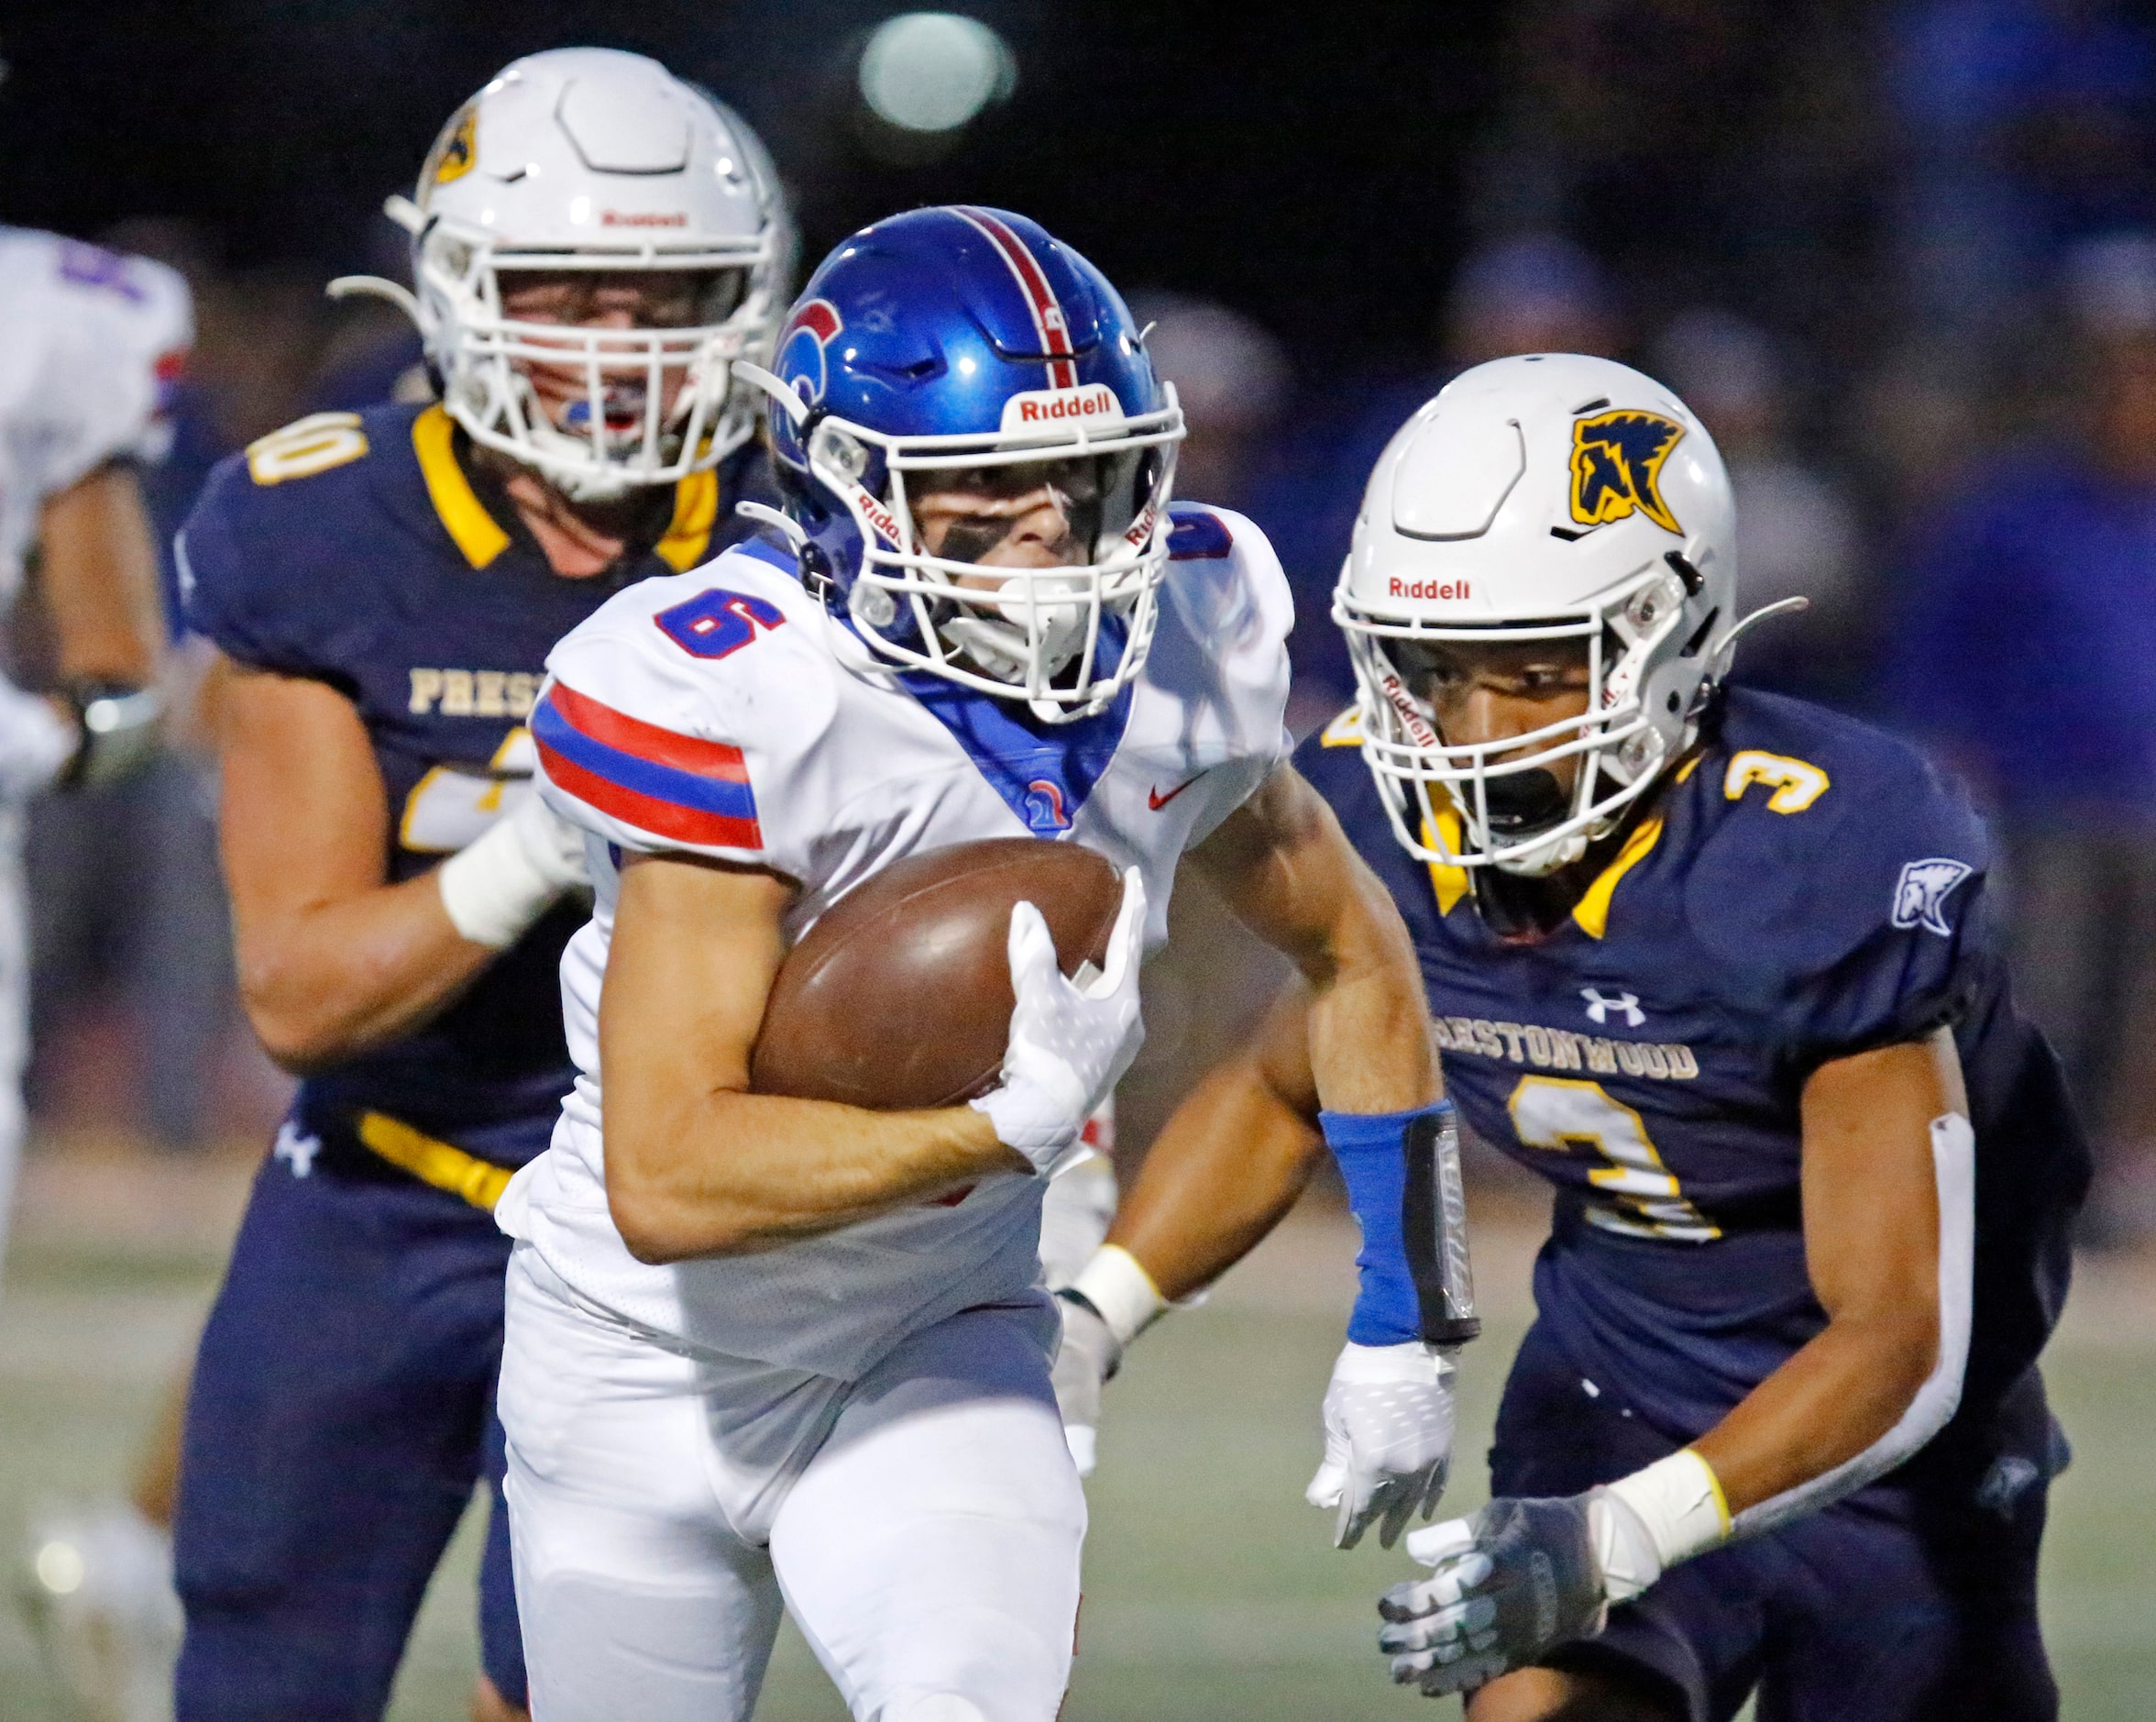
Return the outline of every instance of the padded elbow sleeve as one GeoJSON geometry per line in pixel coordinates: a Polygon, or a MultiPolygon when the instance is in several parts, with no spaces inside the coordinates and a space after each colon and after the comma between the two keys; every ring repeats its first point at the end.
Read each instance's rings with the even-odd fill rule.
{"type": "Polygon", "coordinates": [[[1896,1424],[1879,1441],[1841,1465],[1735,1515],[1732,1529],[1737,1537],[1772,1529],[1868,1485],[1913,1456],[1945,1427],[1958,1407],[1971,1336],[1974,1203],[1974,1133],[1968,1119],[1952,1112],[1932,1120],[1930,1128],[1939,1214],[1938,1351],[1932,1370],[1896,1424]]]}

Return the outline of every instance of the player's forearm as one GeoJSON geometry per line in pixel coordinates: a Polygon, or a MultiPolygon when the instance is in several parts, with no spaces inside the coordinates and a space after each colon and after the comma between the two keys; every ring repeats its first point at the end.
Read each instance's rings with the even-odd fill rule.
{"type": "Polygon", "coordinates": [[[1323,1139],[1314,1124],[1267,1082],[1260,1055],[1238,1057],[1209,1075],[1175,1112],[1148,1153],[1137,1180],[1121,1204],[1106,1242],[1130,1253],[1167,1300],[1181,1299],[1212,1283],[1266,1236],[1300,1198],[1324,1150],[1323,1139]]]}
{"type": "Polygon", "coordinates": [[[632,1255],[650,1264],[758,1251],[845,1227],[892,1209],[938,1198],[989,1174],[1033,1170],[1023,1158],[999,1142],[985,1114],[969,1106],[908,1112],[874,1112],[833,1103],[723,1090],[694,1092],[693,1076],[609,1068],[605,1128],[607,1188],[614,1220],[632,1255]]]}
{"type": "MultiPolygon", "coordinates": [[[[1312,1078],[1324,1110],[1365,1114],[1405,1111],[1435,1102],[1442,1089],[1421,978],[1409,936],[1389,901],[1375,902],[1359,890],[1348,901],[1327,945],[1326,961],[1305,976],[1309,985],[1307,1047],[1312,1078]]],[[[1372,878],[1368,891],[1382,890],[1372,878]]]]}
{"type": "Polygon", "coordinates": [[[499,953],[464,939],[450,922],[434,874],[282,914],[268,925],[251,925],[241,916],[237,942],[240,988],[252,1027],[278,1065],[299,1075],[340,1062],[412,1032],[454,1002],[499,953]]]}
{"type": "Polygon", "coordinates": [[[47,502],[40,516],[40,585],[53,623],[59,668],[67,679],[92,678],[144,687],[156,678],[162,637],[157,587],[157,554],[154,537],[132,468],[117,464],[102,468],[47,502]]]}
{"type": "Polygon", "coordinates": [[[1818,1480],[1877,1446],[1907,1414],[1937,1363],[1940,1334],[1936,1308],[1921,1300],[1908,1308],[1835,1319],[1758,1385],[1715,1428],[1692,1445],[1713,1469],[1732,1517],[1818,1480]]]}

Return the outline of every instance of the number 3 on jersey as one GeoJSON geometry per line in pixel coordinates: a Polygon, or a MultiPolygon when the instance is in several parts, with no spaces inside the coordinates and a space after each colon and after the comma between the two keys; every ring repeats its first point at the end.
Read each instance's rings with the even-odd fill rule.
{"type": "Polygon", "coordinates": [[[1589,1182],[1612,1198],[1614,1206],[1590,1202],[1586,1212],[1590,1223],[1628,1235],[1695,1242],[1712,1241],[1722,1232],[1682,1195],[1678,1179],[1666,1169],[1638,1113],[1610,1096],[1598,1082],[1528,1075],[1518,1082],[1507,1105],[1515,1133],[1525,1146],[1561,1152],[1582,1147],[1599,1155],[1606,1164],[1588,1170],[1589,1182]]]}

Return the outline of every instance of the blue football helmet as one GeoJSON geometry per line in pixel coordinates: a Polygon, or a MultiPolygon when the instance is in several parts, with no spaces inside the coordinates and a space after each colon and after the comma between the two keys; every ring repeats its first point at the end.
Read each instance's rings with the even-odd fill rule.
{"type": "Polygon", "coordinates": [[[1074,721],[1106,708],[1140,671],[1150,644],[1168,557],[1168,504],[1182,420],[1172,386],[1158,381],[1125,303],[1094,267],[1023,216],[970,205],[910,211],[856,232],[820,266],[781,327],[774,371],[743,362],[736,373],[768,392],[771,441],[806,579],[842,604],[855,632],[879,657],[995,696],[1025,701],[1043,722],[1074,721]]]}

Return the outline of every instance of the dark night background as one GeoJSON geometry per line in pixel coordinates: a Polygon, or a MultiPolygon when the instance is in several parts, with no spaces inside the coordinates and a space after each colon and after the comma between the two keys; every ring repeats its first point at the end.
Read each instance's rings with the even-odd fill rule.
{"type": "Polygon", "coordinates": [[[1495,96],[1496,6],[1219,8],[1101,1],[975,8],[1008,38],[1020,65],[1018,93],[938,164],[911,170],[878,168],[852,143],[851,74],[864,29],[892,8],[837,0],[617,6],[345,4],[188,6],[90,2],[15,7],[0,28],[11,73],[0,94],[0,217],[89,234],[134,215],[184,215],[214,232],[228,264],[300,261],[326,271],[366,262],[380,196],[407,187],[442,117],[511,57],[549,46],[589,43],[646,51],[711,87],[764,132],[800,200],[807,257],[818,256],[847,230],[896,207],[962,196],[1030,213],[1131,287],[1161,282],[1226,299],[1309,348],[1420,341],[1461,237],[1457,180],[1468,139],[1495,96]]]}
{"type": "MultiPolygon", "coordinates": [[[[1813,611],[1748,637],[1740,673],[1899,723],[1969,773],[2027,868],[2052,854],[2084,944],[2044,933],[2024,978],[2117,1154],[2116,1210],[2156,1232],[2156,1109],[2126,1051],[2155,1038],[2156,856],[2156,28],[2128,0],[1490,0],[1479,4],[1159,5],[1120,0],[950,0],[1002,35],[1017,69],[1010,96],[932,149],[869,118],[857,83],[863,46],[894,0],[418,5],[412,0],[16,0],[0,16],[0,220],[52,227],[176,263],[193,290],[197,337],[172,460],[148,478],[160,525],[174,527],[214,459],[304,413],[380,399],[417,356],[408,329],[380,304],[328,304],[322,283],[339,271],[403,272],[402,240],[379,205],[406,189],[444,118],[511,58],[546,47],[589,43],[646,51],[732,103],[767,139],[797,203],[807,267],[850,229],[904,206],[962,199],[1020,209],[1093,258],[1131,298],[1190,416],[1182,491],[1252,514],[1279,550],[1300,606],[1292,723],[1304,731],[1338,709],[1349,685],[1327,605],[1367,473],[1388,436],[1458,368],[1512,351],[1577,350],[1628,359],[1681,392],[1717,436],[1738,493],[1741,605],[1808,592],[1813,611]],[[2091,719],[2059,735],[2059,676],[2091,719]],[[2054,767],[2074,756],[2113,762],[2080,776],[2054,767]]],[[[50,912],[41,911],[38,1102],[46,1115],[116,1114],[170,1143],[218,1132],[209,1046],[235,1043],[215,872],[200,796],[179,785],[169,807],[41,814],[50,912]],[[71,1060],[69,1025],[111,1023],[114,997],[170,1033],[71,1060]],[[145,865],[196,919],[130,922],[104,907],[149,896],[145,865]]],[[[1149,1002],[1156,1048],[1200,1053],[1235,1017],[1165,982],[1149,1002]]]]}

